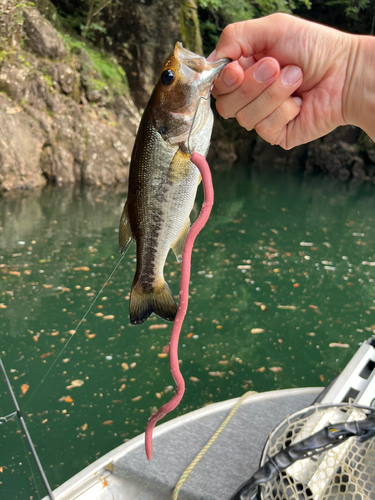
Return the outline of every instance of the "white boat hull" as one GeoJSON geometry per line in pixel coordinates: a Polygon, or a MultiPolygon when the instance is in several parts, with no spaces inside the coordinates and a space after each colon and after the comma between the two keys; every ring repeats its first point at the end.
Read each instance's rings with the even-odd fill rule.
{"type": "MultiPolygon", "coordinates": [[[[154,431],[154,447],[152,461],[147,461],[144,449],[144,433],[113,450],[83,470],[54,491],[55,500],[164,500],[171,499],[174,488],[180,476],[218,428],[238,399],[234,399],[212,404],[157,426],[154,431]]],[[[254,473],[258,467],[261,454],[266,439],[275,426],[288,415],[311,404],[323,389],[320,388],[298,388],[251,395],[244,401],[228,425],[196,467],[180,491],[179,500],[227,500],[243,481],[254,473]]]]}

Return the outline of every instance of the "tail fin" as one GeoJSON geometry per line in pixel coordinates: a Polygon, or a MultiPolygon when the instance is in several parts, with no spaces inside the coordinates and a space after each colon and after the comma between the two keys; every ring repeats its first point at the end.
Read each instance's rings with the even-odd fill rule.
{"type": "Polygon", "coordinates": [[[144,289],[140,281],[137,282],[132,286],[129,305],[129,311],[130,321],[132,325],[138,325],[142,323],[153,313],[154,313],[166,321],[174,321],[177,311],[177,306],[167,283],[163,280],[160,286],[155,287],[149,291],[144,289]]]}

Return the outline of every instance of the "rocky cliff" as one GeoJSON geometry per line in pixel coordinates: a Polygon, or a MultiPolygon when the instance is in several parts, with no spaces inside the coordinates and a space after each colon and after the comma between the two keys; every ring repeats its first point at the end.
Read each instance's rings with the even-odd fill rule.
{"type": "Polygon", "coordinates": [[[131,151],[140,115],[129,94],[124,72],[116,63],[68,36],[63,37],[37,9],[11,0],[3,0],[0,19],[0,192],[16,188],[25,189],[43,185],[49,182],[57,184],[78,183],[89,185],[113,186],[127,180],[131,151]]]}
{"type": "MultiPolygon", "coordinates": [[[[132,0],[114,3],[106,23],[108,52],[104,53],[86,44],[76,37],[61,34],[59,19],[55,8],[49,0],[37,0],[38,9],[29,4],[10,0],[0,0],[1,11],[0,20],[0,193],[16,188],[26,189],[50,183],[60,185],[77,183],[87,185],[111,187],[124,184],[127,179],[132,147],[140,117],[140,111],[145,105],[166,56],[172,49],[176,40],[183,40],[185,45],[196,51],[200,52],[200,40],[197,32],[198,20],[194,0],[158,0],[142,3],[132,0]]],[[[274,167],[285,170],[303,170],[321,172],[342,180],[375,181],[375,144],[355,127],[343,127],[324,138],[288,151],[268,145],[254,134],[249,134],[238,126],[233,119],[227,122],[216,116],[211,147],[208,158],[213,169],[230,169],[235,162],[255,164],[261,168],[274,167]]]]}

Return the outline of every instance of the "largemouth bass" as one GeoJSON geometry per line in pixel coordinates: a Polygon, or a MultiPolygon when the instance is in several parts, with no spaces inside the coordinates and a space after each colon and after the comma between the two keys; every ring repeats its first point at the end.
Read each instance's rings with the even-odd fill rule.
{"type": "Polygon", "coordinates": [[[215,80],[229,59],[222,59],[215,62],[207,62],[205,58],[185,49],[180,43],[176,43],[174,50],[164,63],[161,74],[142,117],[133,149],[130,167],[128,195],[120,221],[119,238],[120,253],[123,253],[134,238],[137,246],[137,268],[131,288],[129,307],[130,322],[134,325],[142,323],[153,313],[168,321],[173,321],[178,309],[169,287],[165,281],[163,272],[166,259],[171,247],[180,262],[185,239],[190,227],[190,216],[200,178],[199,170],[190,161],[191,152],[207,155],[213,124],[213,116],[210,106],[210,93],[215,80]]]}

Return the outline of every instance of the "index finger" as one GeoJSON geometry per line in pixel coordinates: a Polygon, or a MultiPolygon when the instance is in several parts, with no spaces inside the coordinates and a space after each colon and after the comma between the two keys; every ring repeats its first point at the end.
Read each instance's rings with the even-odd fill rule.
{"type": "Polygon", "coordinates": [[[219,96],[231,92],[241,85],[243,81],[244,77],[244,72],[249,68],[254,65],[257,61],[254,57],[250,57],[246,58],[242,57],[240,59],[231,63],[227,65],[216,80],[215,85],[212,92],[213,97],[217,98],[219,96]]]}
{"type": "Polygon", "coordinates": [[[213,97],[217,98],[219,96],[231,92],[237,88],[242,84],[244,77],[244,71],[238,61],[234,61],[226,66],[215,82],[215,85],[212,92],[213,97]]]}

